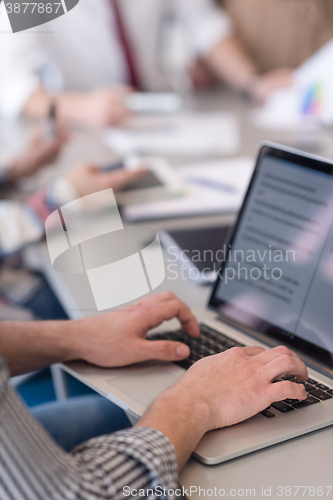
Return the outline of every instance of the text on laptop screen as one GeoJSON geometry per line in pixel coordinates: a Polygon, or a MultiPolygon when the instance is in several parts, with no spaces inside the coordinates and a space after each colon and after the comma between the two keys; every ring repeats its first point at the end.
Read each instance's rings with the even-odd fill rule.
{"type": "Polygon", "coordinates": [[[264,148],[259,161],[236,226],[230,245],[223,249],[224,261],[210,304],[226,318],[252,329],[279,338],[333,367],[333,184],[332,165],[286,152],[282,153],[272,148],[264,148]]]}

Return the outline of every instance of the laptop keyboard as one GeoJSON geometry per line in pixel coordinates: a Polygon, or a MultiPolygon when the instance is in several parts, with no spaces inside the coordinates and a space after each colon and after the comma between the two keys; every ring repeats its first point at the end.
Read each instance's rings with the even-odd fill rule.
{"type": "Polygon", "coordinates": [[[179,341],[189,346],[191,352],[189,358],[175,363],[184,368],[188,369],[197,361],[207,356],[217,354],[225,351],[230,348],[238,346],[240,347],[244,347],[244,345],[239,343],[223,334],[201,324],[200,327],[201,336],[197,339],[191,337],[185,332],[181,330],[167,332],[161,335],[155,335],[149,336],[149,339],[154,340],[166,340],[179,341]]]}
{"type": "MultiPolygon", "coordinates": [[[[169,340],[182,342],[190,347],[190,356],[186,359],[175,363],[183,368],[188,369],[197,361],[205,357],[223,352],[233,347],[244,347],[244,345],[225,335],[205,325],[199,324],[200,328],[201,336],[196,339],[191,337],[185,332],[181,330],[167,332],[162,334],[154,334],[149,336],[149,340],[169,340]]],[[[273,403],[260,414],[267,418],[272,418],[276,415],[271,411],[274,409],[283,413],[287,413],[333,398],[333,389],[311,378],[304,382],[300,382],[293,376],[287,375],[276,381],[289,380],[296,383],[302,383],[307,391],[308,395],[307,399],[302,401],[290,399],[273,403]]]]}

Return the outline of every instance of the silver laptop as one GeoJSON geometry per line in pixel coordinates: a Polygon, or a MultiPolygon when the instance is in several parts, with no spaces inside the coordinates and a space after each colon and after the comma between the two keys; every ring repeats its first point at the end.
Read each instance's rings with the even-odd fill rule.
{"type": "MultiPolygon", "coordinates": [[[[173,383],[197,360],[204,356],[223,351],[237,345],[261,345],[266,348],[284,344],[299,354],[309,369],[309,379],[305,385],[308,395],[306,402],[290,400],[276,402],[262,412],[240,424],[207,433],[196,448],[194,457],[207,464],[216,464],[333,424],[333,162],[271,143],[265,143],[260,150],[254,173],[230,240],[220,252],[221,268],[206,311],[198,315],[202,332],[201,339],[195,340],[178,330],[153,335],[151,339],[166,338],[185,341],[191,348],[190,358],[179,364],[152,362],[116,370],[101,383],[97,369],[90,366],[89,379],[99,391],[134,416],[141,416],[154,398],[173,383]]],[[[287,373],[284,378],[293,379],[287,373]]]]}

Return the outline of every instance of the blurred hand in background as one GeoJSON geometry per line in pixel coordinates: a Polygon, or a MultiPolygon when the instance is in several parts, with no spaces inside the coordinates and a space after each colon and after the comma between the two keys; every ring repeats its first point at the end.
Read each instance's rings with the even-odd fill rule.
{"type": "Polygon", "coordinates": [[[97,164],[88,163],[76,167],[66,175],[66,178],[75,188],[80,197],[111,188],[116,192],[120,191],[128,186],[143,175],[147,171],[144,167],[133,172],[125,169],[121,169],[110,172],[103,172],[97,164]]]}
{"type": "Polygon", "coordinates": [[[265,102],[271,93],[279,89],[288,87],[292,85],[293,81],[293,70],[289,68],[281,68],[266,73],[258,77],[255,85],[254,85],[252,98],[255,103],[261,104],[265,102]]]}
{"type": "Polygon", "coordinates": [[[108,87],[100,88],[86,92],[66,92],[53,96],[48,93],[44,89],[40,89],[33,94],[26,105],[24,112],[28,115],[34,118],[41,118],[46,116],[50,107],[51,102],[56,100],[57,106],[57,116],[63,121],[78,124],[92,128],[98,129],[118,124],[128,117],[129,113],[125,106],[124,102],[126,95],[132,91],[131,87],[124,85],[114,85],[108,87]]]}
{"type": "Polygon", "coordinates": [[[42,130],[39,130],[35,132],[32,139],[26,149],[17,159],[12,162],[9,175],[9,179],[11,182],[15,182],[22,178],[32,175],[42,168],[54,162],[60,155],[64,145],[69,138],[69,132],[62,126],[58,125],[57,127],[55,136],[51,138],[46,137],[42,130]]]}

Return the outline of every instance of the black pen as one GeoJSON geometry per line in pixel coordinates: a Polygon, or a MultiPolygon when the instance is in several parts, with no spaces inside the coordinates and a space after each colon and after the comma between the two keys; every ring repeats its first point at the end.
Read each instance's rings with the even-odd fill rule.
{"type": "Polygon", "coordinates": [[[55,102],[52,102],[50,105],[48,115],[46,122],[46,133],[45,131],[46,138],[51,139],[55,138],[57,135],[56,123],[57,117],[57,106],[55,102]]]}
{"type": "Polygon", "coordinates": [[[144,163],[142,159],[136,156],[131,156],[124,159],[121,159],[117,160],[113,163],[101,166],[100,169],[103,172],[110,172],[126,168],[126,169],[130,171],[134,171],[139,169],[142,168],[142,167],[144,163]]]}
{"type": "Polygon", "coordinates": [[[127,163],[123,160],[120,160],[113,163],[99,167],[102,172],[110,172],[118,170],[125,168],[126,164],[127,163]]]}

